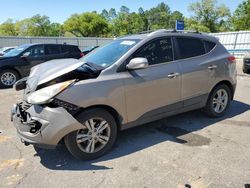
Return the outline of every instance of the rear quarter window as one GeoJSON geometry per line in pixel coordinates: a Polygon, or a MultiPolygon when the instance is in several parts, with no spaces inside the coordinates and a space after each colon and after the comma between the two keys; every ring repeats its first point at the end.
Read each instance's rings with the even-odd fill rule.
{"type": "Polygon", "coordinates": [[[206,53],[208,53],[214,49],[216,45],[216,43],[208,41],[204,41],[205,46],[206,50],[206,53]]]}
{"type": "Polygon", "coordinates": [[[202,40],[201,39],[186,37],[177,37],[176,39],[179,53],[178,58],[178,59],[182,59],[194,57],[202,55],[206,53],[205,48],[205,47],[202,40]]]}

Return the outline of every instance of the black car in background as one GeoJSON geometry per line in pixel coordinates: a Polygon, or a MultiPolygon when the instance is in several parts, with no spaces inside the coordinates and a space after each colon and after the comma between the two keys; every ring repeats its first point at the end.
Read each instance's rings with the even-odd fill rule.
{"type": "Polygon", "coordinates": [[[32,67],[44,62],[55,59],[71,58],[80,59],[83,55],[78,46],[63,44],[26,44],[18,47],[3,55],[3,57],[0,57],[0,87],[12,87],[15,82],[21,78],[28,76],[32,67]]]}
{"type": "Polygon", "coordinates": [[[246,73],[250,73],[250,52],[244,56],[243,61],[243,72],[246,73]]]}
{"type": "Polygon", "coordinates": [[[100,46],[90,46],[92,47],[88,47],[82,50],[83,56],[84,56],[91,52],[100,46]]]}

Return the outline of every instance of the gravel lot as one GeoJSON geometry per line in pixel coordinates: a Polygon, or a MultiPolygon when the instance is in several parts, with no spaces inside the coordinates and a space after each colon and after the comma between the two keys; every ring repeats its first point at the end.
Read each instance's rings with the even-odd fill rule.
{"type": "Polygon", "coordinates": [[[20,94],[10,89],[4,90],[0,90],[0,187],[104,187],[179,187],[196,187],[200,188],[205,187],[248,187],[247,184],[250,184],[250,117],[250,76],[243,74],[241,70],[242,62],[238,61],[238,84],[235,99],[232,103],[230,110],[227,116],[219,119],[210,119],[205,116],[199,111],[195,111],[176,116],[125,131],[119,134],[119,138],[115,146],[111,152],[105,156],[97,160],[91,161],[80,161],[73,159],[64,146],[60,146],[55,150],[48,150],[38,149],[31,146],[25,147],[17,137],[15,130],[10,120],[10,106],[20,98],[20,94]]]}

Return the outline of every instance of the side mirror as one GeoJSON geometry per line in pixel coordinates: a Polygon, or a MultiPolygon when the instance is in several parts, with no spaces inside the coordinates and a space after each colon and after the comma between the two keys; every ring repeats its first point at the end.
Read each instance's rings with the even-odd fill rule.
{"type": "Polygon", "coordinates": [[[134,58],[130,60],[131,61],[127,64],[126,68],[129,70],[143,69],[148,67],[149,65],[148,60],[145,58],[137,57],[139,58],[134,58]]]}
{"type": "Polygon", "coordinates": [[[27,59],[30,54],[30,52],[25,52],[27,53],[22,54],[21,58],[25,60],[27,60],[27,59]]]}

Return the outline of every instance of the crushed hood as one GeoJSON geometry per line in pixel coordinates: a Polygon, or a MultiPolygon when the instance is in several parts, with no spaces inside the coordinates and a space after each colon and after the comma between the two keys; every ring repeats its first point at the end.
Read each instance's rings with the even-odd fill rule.
{"type": "Polygon", "coordinates": [[[53,60],[43,63],[32,68],[29,76],[27,80],[27,85],[29,92],[35,91],[38,85],[40,85],[50,81],[54,79],[70,72],[80,67],[83,63],[83,62],[76,59],[61,59],[57,60],[53,60]]]}

